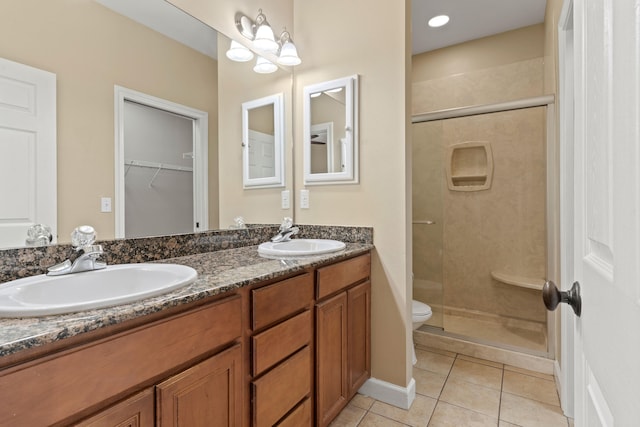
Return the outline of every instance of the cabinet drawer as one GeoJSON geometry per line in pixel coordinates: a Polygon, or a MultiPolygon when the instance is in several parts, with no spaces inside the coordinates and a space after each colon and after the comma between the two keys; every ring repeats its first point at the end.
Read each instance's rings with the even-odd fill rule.
{"type": "Polygon", "coordinates": [[[278,422],[277,427],[311,427],[311,400],[307,398],[301,403],[288,415],[279,423],[278,422]]]}
{"type": "Polygon", "coordinates": [[[307,346],[262,377],[252,382],[253,394],[253,423],[254,427],[272,426],[293,408],[299,402],[310,393],[311,379],[310,350],[307,346]]]}
{"type": "Polygon", "coordinates": [[[311,338],[311,318],[310,311],[308,310],[257,335],[252,338],[253,360],[253,375],[256,376],[273,366],[309,343],[311,338]]]}
{"type": "Polygon", "coordinates": [[[252,329],[256,330],[269,325],[309,306],[313,299],[313,276],[309,273],[304,274],[264,287],[252,290],[252,329]]]}
{"type": "Polygon", "coordinates": [[[366,254],[352,259],[321,268],[317,270],[317,288],[316,295],[317,299],[321,299],[355,283],[364,280],[370,276],[370,254],[366,254]]]}

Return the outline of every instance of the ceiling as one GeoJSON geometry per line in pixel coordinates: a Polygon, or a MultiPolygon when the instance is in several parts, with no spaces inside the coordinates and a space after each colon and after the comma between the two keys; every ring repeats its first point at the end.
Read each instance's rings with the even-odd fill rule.
{"type": "MultiPolygon", "coordinates": [[[[412,0],[413,54],[421,53],[479,38],[543,22],[545,13],[546,0],[412,0]],[[429,18],[440,14],[447,14],[452,18],[446,26],[436,29],[428,27],[427,22],[429,18]]],[[[163,0],[94,0],[111,9],[213,58],[217,58],[216,31],[191,17],[163,0]]]]}
{"type": "Polygon", "coordinates": [[[215,59],[217,58],[217,33],[214,29],[199,21],[164,0],[94,0],[112,10],[173,39],[215,59]]]}
{"type": "Polygon", "coordinates": [[[413,54],[421,53],[531,25],[544,22],[546,0],[412,0],[412,6],[413,54]],[[431,17],[442,14],[446,14],[451,18],[448,24],[440,28],[430,28],[426,23],[431,17]]]}

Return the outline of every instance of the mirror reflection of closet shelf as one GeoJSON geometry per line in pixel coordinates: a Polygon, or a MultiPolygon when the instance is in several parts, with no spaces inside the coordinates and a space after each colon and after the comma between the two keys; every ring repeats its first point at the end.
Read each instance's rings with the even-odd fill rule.
{"type": "Polygon", "coordinates": [[[304,185],[355,184],[359,182],[358,163],[358,75],[352,76],[310,85],[304,87],[304,101],[303,105],[304,123],[303,127],[304,167],[304,185]]]}
{"type": "Polygon", "coordinates": [[[493,157],[490,143],[486,142],[465,142],[450,146],[447,151],[446,172],[448,188],[454,191],[464,191],[468,192],[486,190],[491,187],[493,174],[493,157]]]}
{"type": "Polygon", "coordinates": [[[156,171],[148,185],[151,188],[154,181],[159,173],[163,170],[167,170],[187,172],[193,172],[193,167],[189,167],[171,164],[146,161],[125,159],[125,163],[126,167],[125,172],[125,178],[129,171],[132,166],[136,167],[140,167],[156,169],[156,171]]]}
{"type": "Polygon", "coordinates": [[[243,189],[285,187],[284,156],[284,94],[277,94],[246,102],[242,104],[242,141],[243,163],[243,189]]]}

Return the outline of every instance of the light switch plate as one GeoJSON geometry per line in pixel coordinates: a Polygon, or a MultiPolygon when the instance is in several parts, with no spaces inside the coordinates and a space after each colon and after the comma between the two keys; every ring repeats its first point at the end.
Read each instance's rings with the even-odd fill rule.
{"type": "Polygon", "coordinates": [[[309,200],[310,198],[309,194],[309,190],[303,188],[300,192],[300,208],[303,209],[309,209],[309,204],[310,204],[309,200]]]}
{"type": "Polygon", "coordinates": [[[288,190],[285,190],[281,191],[281,208],[284,209],[289,209],[290,207],[290,191],[288,190]]]}
{"type": "Polygon", "coordinates": [[[112,199],[109,197],[102,197],[101,200],[101,212],[106,213],[112,212],[112,199]]]}

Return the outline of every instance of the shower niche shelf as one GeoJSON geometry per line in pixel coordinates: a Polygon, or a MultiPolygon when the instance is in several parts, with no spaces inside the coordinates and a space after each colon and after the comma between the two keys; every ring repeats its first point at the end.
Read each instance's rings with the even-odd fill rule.
{"type": "Polygon", "coordinates": [[[488,189],[491,187],[493,172],[493,158],[490,143],[486,142],[465,142],[449,146],[447,153],[446,171],[448,186],[449,189],[455,191],[479,191],[488,189]]]}

